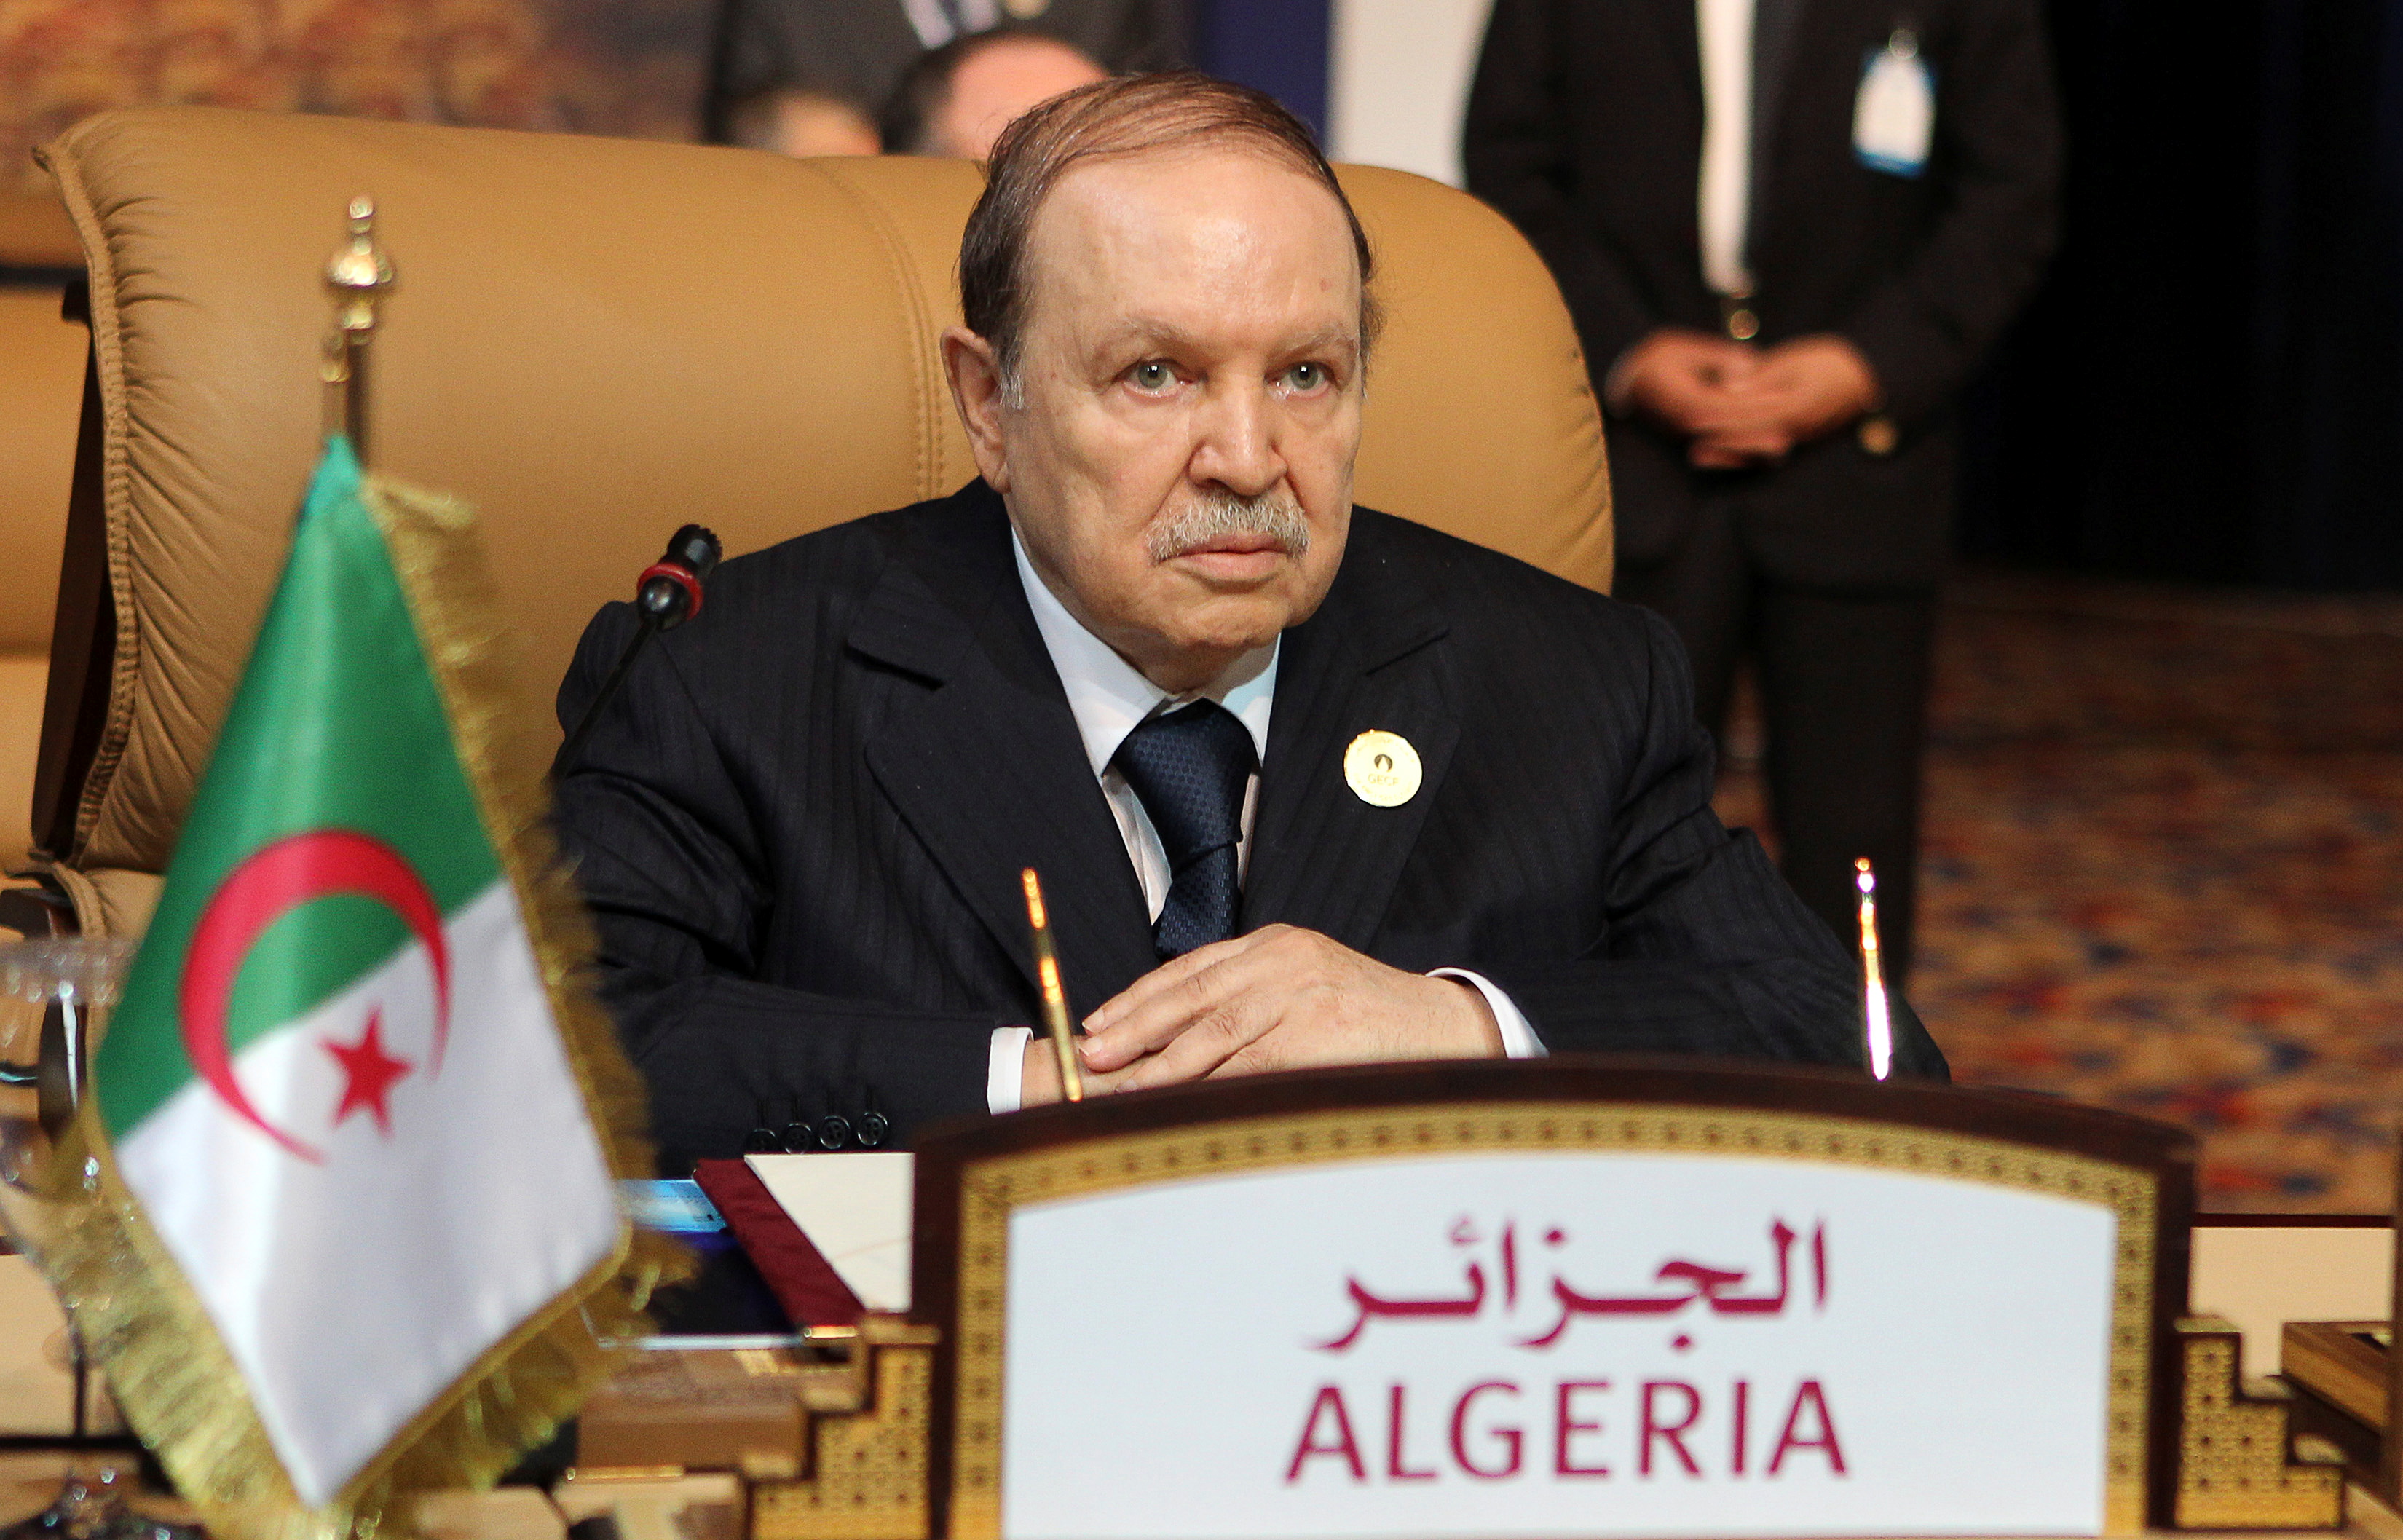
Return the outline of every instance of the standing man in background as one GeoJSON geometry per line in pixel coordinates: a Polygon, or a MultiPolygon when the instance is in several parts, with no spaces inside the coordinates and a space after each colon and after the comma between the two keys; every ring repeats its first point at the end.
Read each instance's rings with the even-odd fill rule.
{"type": "Polygon", "coordinates": [[[1185,63],[1190,47],[1186,0],[721,0],[719,35],[712,68],[706,128],[713,142],[727,140],[735,106],[768,91],[800,91],[849,103],[872,121],[914,60],[956,39],[1007,26],[1054,37],[1116,73],[1173,69],[1185,63]]]}
{"type": "Polygon", "coordinates": [[[1062,92],[1108,77],[1108,72],[1090,57],[1047,35],[1008,27],[963,36],[920,56],[903,74],[880,113],[879,129],[885,153],[985,160],[1003,129],[1032,107],[1062,92]]]}
{"type": "Polygon", "coordinates": [[[1620,595],[1665,615],[1691,653],[1702,721],[1722,731],[1739,658],[1754,656],[1767,723],[1767,785],[1788,881],[1843,936],[1852,931],[1854,857],[1876,862],[1891,978],[1907,969],[1912,942],[1921,759],[1937,586],[1947,558],[1954,487],[1957,397],[1969,373],[2034,285],[2055,241],[2062,134],[2037,0],[1495,0],[1468,107],[1464,153],[1469,187],[1511,217],[1548,260],[1572,311],[1604,409],[1625,423],[1611,438],[1620,595]]]}

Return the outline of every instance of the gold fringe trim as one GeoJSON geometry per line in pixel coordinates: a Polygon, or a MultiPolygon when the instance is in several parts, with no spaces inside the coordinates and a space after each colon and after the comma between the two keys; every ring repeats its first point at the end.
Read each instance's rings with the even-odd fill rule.
{"type": "MultiPolygon", "coordinates": [[[[691,1256],[674,1242],[623,1225],[614,1253],[486,1353],[326,1506],[302,1507],[212,1321],[123,1184],[90,1102],[57,1152],[52,1233],[36,1238],[44,1265],[129,1421],[221,1540],[366,1540],[411,1533],[414,1495],[437,1489],[489,1486],[577,1410],[647,1326],[644,1312],[654,1287],[689,1276],[691,1256]]],[[[594,934],[548,828],[547,759],[511,677],[509,636],[464,503],[370,479],[362,495],[389,548],[489,837],[516,894],[571,1064],[614,1177],[651,1175],[645,1092],[590,984],[594,934]]]]}

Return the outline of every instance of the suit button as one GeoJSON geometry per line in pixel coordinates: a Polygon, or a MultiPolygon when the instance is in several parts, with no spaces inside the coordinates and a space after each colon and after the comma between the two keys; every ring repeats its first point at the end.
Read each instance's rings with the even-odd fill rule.
{"type": "Polygon", "coordinates": [[[1731,340],[1747,342],[1757,336],[1759,330],[1759,323],[1756,313],[1749,309],[1738,307],[1728,312],[1725,328],[1731,340]]]}
{"type": "Polygon", "coordinates": [[[1882,413],[1876,413],[1863,418],[1857,426],[1856,437],[1861,449],[1872,456],[1882,457],[1892,454],[1898,444],[1898,430],[1891,418],[1882,413]]]}
{"type": "Polygon", "coordinates": [[[807,1120],[798,1118],[784,1125],[779,1131],[780,1148],[785,1153],[804,1153],[816,1148],[815,1131],[807,1120]]]}
{"type": "Polygon", "coordinates": [[[871,1149],[882,1147],[889,1132],[889,1120],[881,1113],[871,1110],[862,1114],[857,1126],[857,1140],[861,1148],[871,1149]]]}
{"type": "Polygon", "coordinates": [[[820,1148],[829,1151],[840,1150],[852,1145],[852,1126],[849,1120],[839,1114],[830,1114],[819,1119],[817,1127],[817,1141],[820,1148]]]}
{"type": "Polygon", "coordinates": [[[746,1134],[742,1147],[745,1154],[780,1153],[785,1145],[777,1131],[765,1127],[756,1127],[746,1134]]]}

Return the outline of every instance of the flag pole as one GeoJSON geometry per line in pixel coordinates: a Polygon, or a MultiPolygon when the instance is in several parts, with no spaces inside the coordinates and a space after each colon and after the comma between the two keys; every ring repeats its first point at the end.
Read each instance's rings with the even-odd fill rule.
{"type": "Polygon", "coordinates": [[[363,468],[368,464],[369,342],[378,323],[378,303],[396,280],[393,266],[374,239],[374,201],[362,194],[349,201],[349,239],[327,262],[324,279],[335,300],[334,327],[327,337],[321,378],[329,388],[328,432],[343,434],[363,468]]]}

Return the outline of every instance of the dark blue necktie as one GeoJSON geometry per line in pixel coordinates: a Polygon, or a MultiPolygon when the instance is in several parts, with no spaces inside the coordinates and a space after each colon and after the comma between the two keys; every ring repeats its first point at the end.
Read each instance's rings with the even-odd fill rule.
{"type": "Polygon", "coordinates": [[[1238,856],[1245,792],[1256,760],[1252,735],[1239,719],[1217,703],[1205,700],[1144,721],[1121,743],[1114,761],[1143,804],[1160,839],[1173,874],[1168,895],[1155,926],[1155,948],[1163,961],[1233,935],[1240,890],[1238,856]]]}

